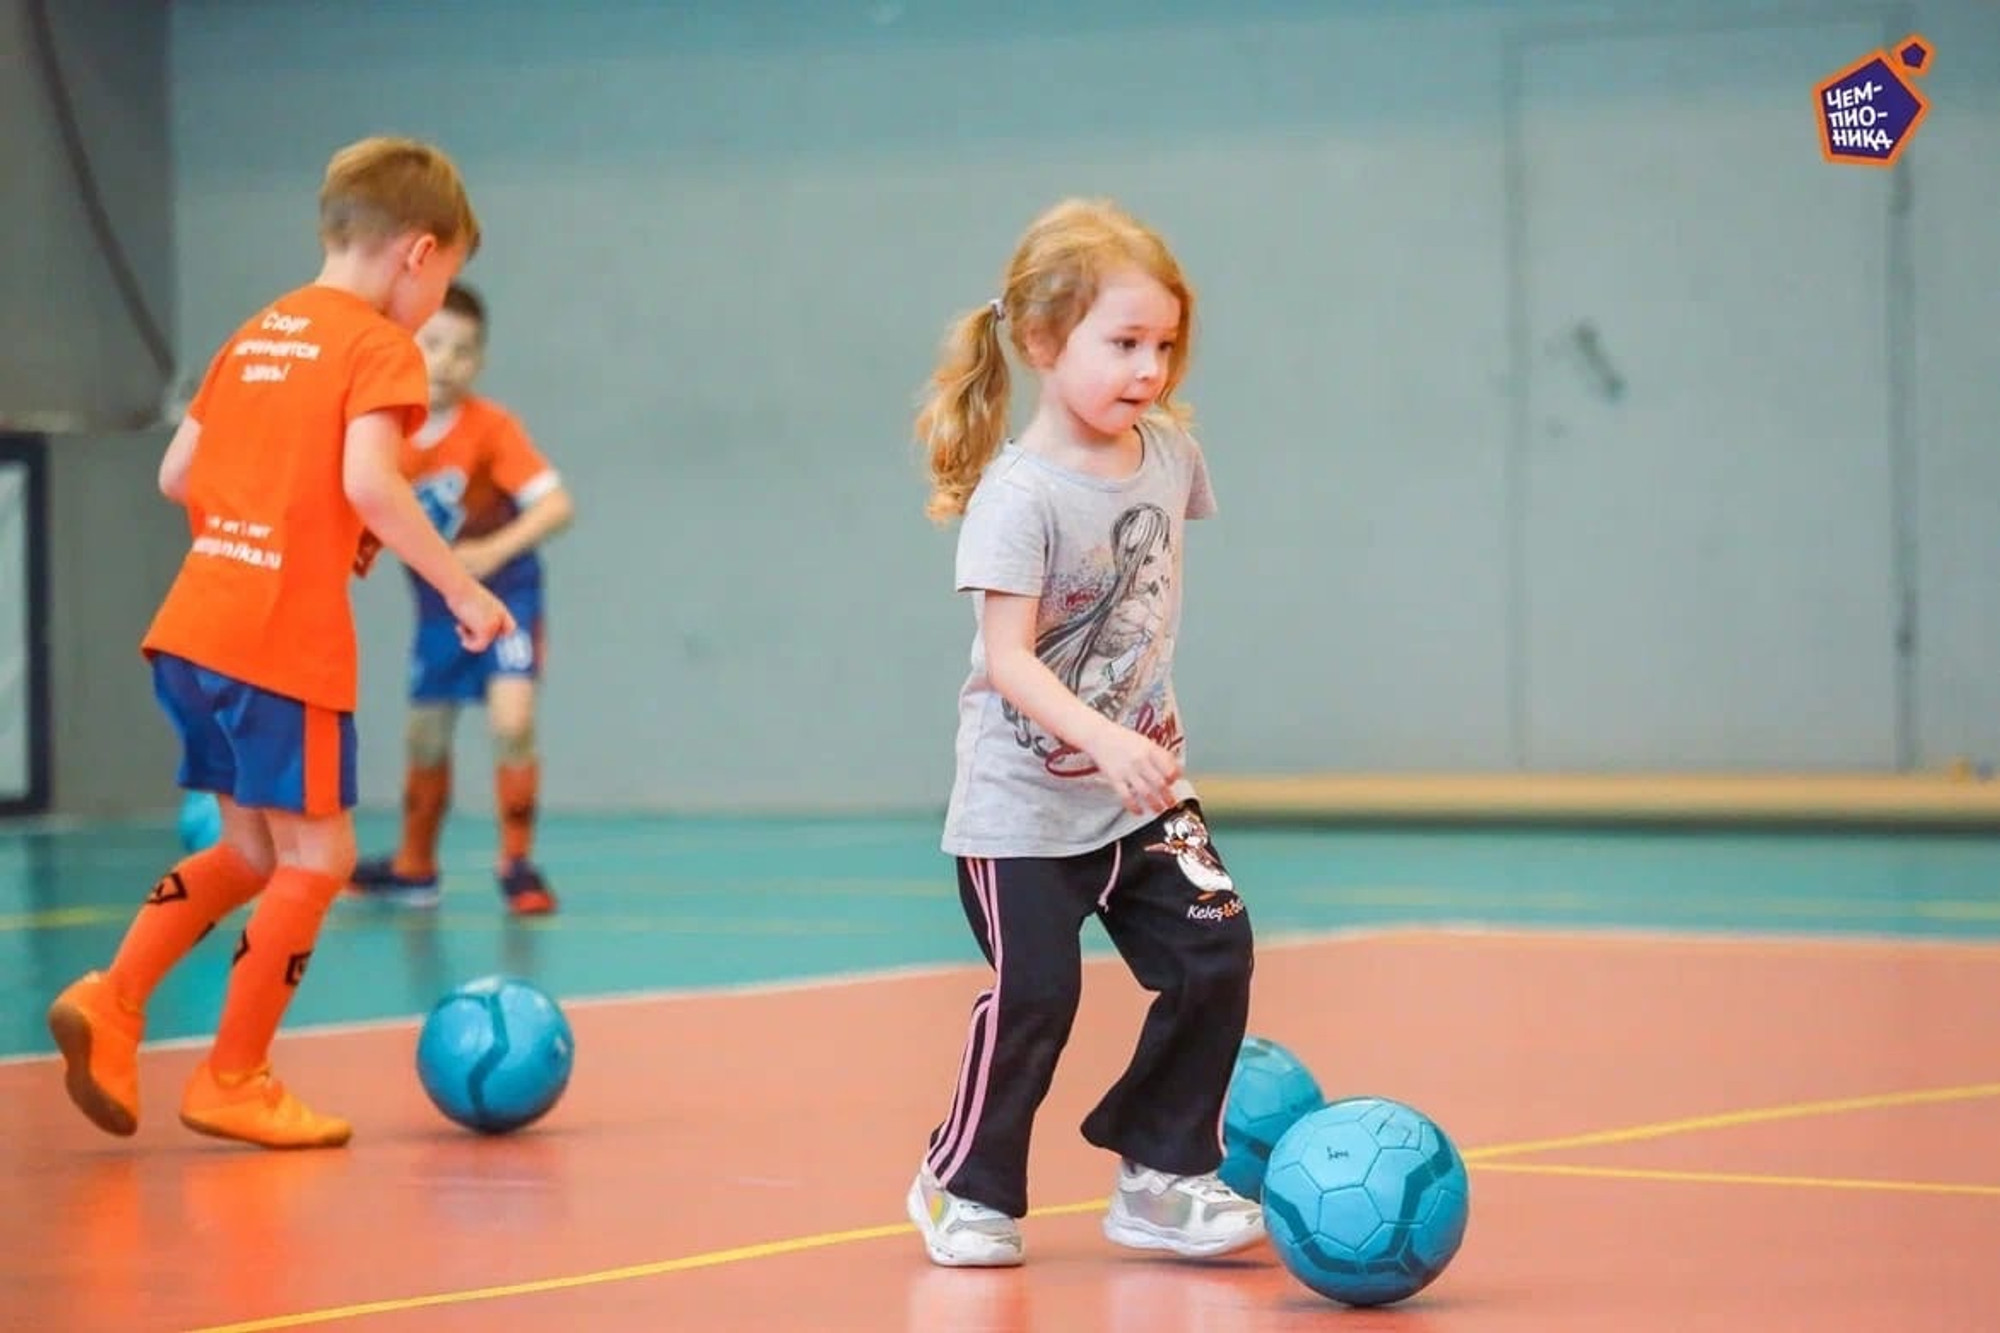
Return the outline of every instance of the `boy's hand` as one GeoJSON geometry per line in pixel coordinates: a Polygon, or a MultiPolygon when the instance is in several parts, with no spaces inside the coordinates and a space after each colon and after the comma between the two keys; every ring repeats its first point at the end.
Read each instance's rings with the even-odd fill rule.
{"type": "Polygon", "coordinates": [[[449,601],[449,608],[458,624],[458,638],[467,651],[479,652],[491,645],[494,640],[514,632],[517,627],[515,619],[505,606],[490,590],[475,582],[464,592],[449,601]]]}
{"type": "Polygon", "coordinates": [[[1101,774],[1117,793],[1127,810],[1136,815],[1155,815],[1170,809],[1174,803],[1172,788],[1182,775],[1181,765],[1171,752],[1135,730],[1116,725],[1088,752],[1101,774]]]}
{"type": "Polygon", "coordinates": [[[352,567],[355,577],[366,577],[383,546],[380,540],[370,531],[364,529],[360,539],[352,567]]]}
{"type": "Polygon", "coordinates": [[[455,543],[453,549],[460,562],[475,578],[483,581],[497,571],[504,562],[489,538],[466,538],[455,543]]]}

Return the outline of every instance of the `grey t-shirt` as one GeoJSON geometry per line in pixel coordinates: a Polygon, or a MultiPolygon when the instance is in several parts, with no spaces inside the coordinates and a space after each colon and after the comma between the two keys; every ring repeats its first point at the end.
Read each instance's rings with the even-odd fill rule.
{"type": "MultiPolygon", "coordinates": [[[[1141,826],[1151,817],[1130,815],[1088,756],[1047,733],[1006,701],[988,680],[985,646],[977,628],[986,591],[1039,597],[1037,654],[1078,697],[1099,712],[1154,739],[1186,764],[1185,742],[1170,677],[1180,616],[1183,537],[1186,520],[1205,518],[1216,510],[1203,457],[1196,440],[1170,421],[1150,417],[1141,424],[1142,463],[1123,479],[1096,478],[1065,469],[1007,443],[985,471],[964,514],[957,547],[956,588],[975,593],[971,672],[960,693],[955,779],[941,843],[947,854],[977,857],[1055,857],[1094,852],[1141,826]]],[[[1195,795],[1185,778],[1174,789],[1179,800],[1195,795]]]]}

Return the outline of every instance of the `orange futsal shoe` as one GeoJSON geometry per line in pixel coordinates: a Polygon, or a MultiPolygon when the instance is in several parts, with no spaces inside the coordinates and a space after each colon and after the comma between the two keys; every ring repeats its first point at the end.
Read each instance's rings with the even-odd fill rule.
{"type": "Polygon", "coordinates": [[[180,1119],[185,1126],[201,1134],[276,1149],[337,1147],[348,1143],[353,1129],[347,1121],[311,1111],[272,1076],[268,1064],[246,1075],[218,1076],[205,1060],[191,1076],[183,1097],[180,1119]]]}
{"type": "Polygon", "coordinates": [[[93,971],[64,989],[47,1012],[47,1026],[65,1062],[65,1086],[72,1101],[96,1126],[113,1135],[130,1136],[137,1130],[139,1108],[137,1050],[144,1030],[144,1016],[122,1004],[106,974],[93,971]]]}

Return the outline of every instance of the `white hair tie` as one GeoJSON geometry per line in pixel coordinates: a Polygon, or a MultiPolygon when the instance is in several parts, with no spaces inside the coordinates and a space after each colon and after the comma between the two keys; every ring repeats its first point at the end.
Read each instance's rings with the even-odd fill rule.
{"type": "Polygon", "coordinates": [[[1006,315],[1004,304],[1001,298],[992,298],[988,303],[996,321],[1004,322],[1006,315]]]}

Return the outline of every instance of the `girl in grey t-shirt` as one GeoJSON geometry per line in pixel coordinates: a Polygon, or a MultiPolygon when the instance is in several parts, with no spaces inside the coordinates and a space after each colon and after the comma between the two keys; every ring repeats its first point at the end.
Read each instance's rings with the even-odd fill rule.
{"type": "Polygon", "coordinates": [[[1001,295],[954,325],[916,431],[930,452],[933,519],[962,518],[955,582],[975,608],[971,669],[960,694],[955,776],[942,847],[956,858],[962,905],[995,980],[973,1003],[970,1030],[948,1114],[933,1132],[907,1203],[933,1261],[952,1267],[1020,1264],[1030,1129],[1071,1029],[1081,992],[1081,927],[1095,914],[1141,983],[1156,994],[1130,1065],[1081,1126],[1086,1139],[1121,1158],[1104,1232],[1120,1245],[1199,1256],[1229,1253],[1263,1239],[1260,1208],[1219,1182],[1221,1114],[1247,1018],[1253,955],[1250,923],[1184,774],[1186,744],[1171,680],[1186,524],[1215,512],[1203,456],[1172,396],[1186,369],[1194,298],[1171,252],[1154,232],[1111,204],[1071,199],[1043,214],[1019,243],[1001,295]],[[1002,333],[1041,384],[1037,411],[1017,439],[1005,436],[1010,373],[1002,333]]]}

